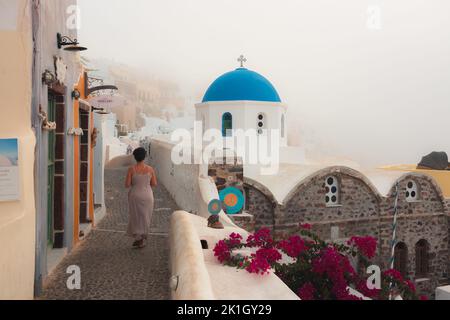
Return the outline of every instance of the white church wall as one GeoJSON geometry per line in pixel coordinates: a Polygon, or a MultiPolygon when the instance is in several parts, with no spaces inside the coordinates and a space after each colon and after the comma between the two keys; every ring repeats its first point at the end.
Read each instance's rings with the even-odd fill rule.
{"type": "Polygon", "coordinates": [[[202,122],[202,126],[203,134],[208,127],[209,129],[210,124],[209,117],[209,109],[205,106],[196,109],[196,115],[195,119],[196,121],[200,121],[202,122]]]}
{"type": "Polygon", "coordinates": [[[155,137],[151,139],[150,146],[150,155],[149,159],[150,163],[155,169],[158,179],[161,182],[171,195],[179,207],[186,211],[198,214],[199,209],[199,198],[201,197],[198,185],[198,178],[201,172],[207,171],[207,167],[196,164],[183,164],[175,165],[172,161],[171,155],[174,144],[169,140],[169,136],[165,137],[155,137]]]}
{"type": "MultiPolygon", "coordinates": [[[[233,130],[240,129],[245,130],[252,129],[257,131],[259,122],[263,122],[263,129],[272,130],[278,130],[280,136],[278,141],[281,148],[287,146],[286,106],[281,103],[250,101],[222,101],[216,102],[201,103],[196,105],[196,120],[201,121],[205,120],[204,129],[212,129],[222,130],[222,119],[224,114],[228,112],[232,115],[232,124],[233,130]],[[285,120],[284,137],[281,137],[281,122],[284,114],[285,120]],[[261,114],[263,119],[258,119],[261,114]]],[[[288,162],[298,163],[302,159],[297,157],[294,162],[293,156],[286,156],[282,157],[289,160],[288,162]]],[[[249,150],[249,145],[247,145],[246,154],[238,154],[238,156],[248,158],[249,150]]],[[[225,141],[231,139],[226,137],[225,141]]]]}
{"type": "Polygon", "coordinates": [[[280,163],[287,164],[304,164],[306,163],[306,159],[304,149],[300,147],[285,146],[280,148],[280,163]]]}
{"type": "Polygon", "coordinates": [[[233,129],[240,128],[245,128],[245,114],[243,106],[233,104],[227,105],[229,104],[218,104],[216,105],[212,105],[209,110],[209,124],[208,128],[215,128],[222,131],[222,118],[225,113],[230,113],[232,116],[232,123],[233,129]]]}

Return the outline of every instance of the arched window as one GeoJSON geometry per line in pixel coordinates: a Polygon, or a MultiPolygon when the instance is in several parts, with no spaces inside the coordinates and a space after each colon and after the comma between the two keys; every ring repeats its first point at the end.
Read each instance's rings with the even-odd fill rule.
{"type": "Polygon", "coordinates": [[[232,136],[232,132],[233,126],[232,121],[232,117],[231,113],[227,112],[228,113],[224,113],[222,117],[222,136],[224,137],[228,137],[232,136]]]}
{"type": "Polygon", "coordinates": [[[267,118],[265,114],[263,113],[259,113],[257,116],[257,123],[256,121],[257,127],[257,131],[258,135],[260,135],[264,133],[264,131],[267,127],[267,118]]]}
{"type": "Polygon", "coordinates": [[[325,188],[326,192],[325,201],[327,206],[335,206],[339,204],[339,183],[337,177],[333,176],[330,176],[326,178],[325,183],[325,188]]]}
{"type": "Polygon", "coordinates": [[[422,239],[417,242],[415,246],[416,256],[416,277],[424,277],[428,274],[429,270],[429,266],[428,251],[429,246],[427,241],[423,239],[422,239]]]}
{"type": "Polygon", "coordinates": [[[418,193],[418,188],[417,183],[413,180],[411,180],[407,182],[406,187],[406,194],[405,194],[407,202],[413,202],[418,201],[419,197],[418,193]]]}
{"type": "Polygon", "coordinates": [[[284,138],[285,138],[285,115],[283,114],[281,118],[281,137],[284,138]]]}
{"type": "Polygon", "coordinates": [[[398,270],[404,277],[407,273],[407,269],[408,253],[408,249],[405,243],[404,242],[400,242],[396,244],[394,251],[394,269],[398,270]]]}

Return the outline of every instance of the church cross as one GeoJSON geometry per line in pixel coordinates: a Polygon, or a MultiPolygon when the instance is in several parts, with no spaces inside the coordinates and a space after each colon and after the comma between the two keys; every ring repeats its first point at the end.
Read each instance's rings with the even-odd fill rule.
{"type": "Polygon", "coordinates": [[[244,62],[247,62],[247,59],[243,56],[245,55],[240,55],[240,56],[237,60],[239,63],[240,61],[240,67],[243,68],[244,66],[244,62]]]}

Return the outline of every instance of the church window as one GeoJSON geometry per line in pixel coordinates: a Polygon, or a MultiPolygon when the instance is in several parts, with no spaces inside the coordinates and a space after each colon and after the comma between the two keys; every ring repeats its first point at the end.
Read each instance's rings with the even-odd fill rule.
{"type": "Polygon", "coordinates": [[[422,239],[417,242],[415,246],[416,256],[416,277],[425,277],[428,273],[429,268],[428,250],[429,246],[427,241],[423,239],[422,239]]]}
{"type": "Polygon", "coordinates": [[[394,269],[398,270],[404,277],[407,273],[407,267],[408,253],[408,249],[405,243],[404,242],[401,242],[397,243],[394,249],[394,269]]]}
{"type": "Polygon", "coordinates": [[[334,206],[339,204],[339,185],[337,177],[333,176],[330,176],[326,178],[325,182],[325,186],[326,192],[325,201],[327,206],[334,206]]]}
{"type": "Polygon", "coordinates": [[[416,182],[412,180],[411,180],[407,182],[406,189],[406,194],[405,192],[406,200],[409,202],[413,202],[418,200],[419,198],[418,191],[418,187],[416,182]]]}
{"type": "Polygon", "coordinates": [[[231,113],[227,112],[228,113],[224,113],[222,117],[222,136],[224,137],[228,137],[232,136],[232,132],[233,126],[232,121],[232,117],[231,113]]]}
{"type": "Polygon", "coordinates": [[[257,132],[259,135],[263,134],[265,129],[266,129],[266,115],[263,113],[259,113],[257,116],[257,132]]]}

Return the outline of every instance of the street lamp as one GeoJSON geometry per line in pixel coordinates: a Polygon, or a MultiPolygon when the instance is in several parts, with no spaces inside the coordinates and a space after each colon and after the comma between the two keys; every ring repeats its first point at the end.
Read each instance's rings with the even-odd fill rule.
{"type": "Polygon", "coordinates": [[[58,49],[60,49],[64,46],[68,46],[63,50],[70,51],[84,51],[88,49],[86,47],[82,47],[78,45],[80,43],[75,39],[71,39],[71,38],[67,36],[63,36],[59,33],[57,33],[57,41],[58,49]]]}
{"type": "Polygon", "coordinates": [[[78,89],[76,89],[72,91],[72,98],[76,100],[78,100],[80,98],[81,94],[78,89]]]}

